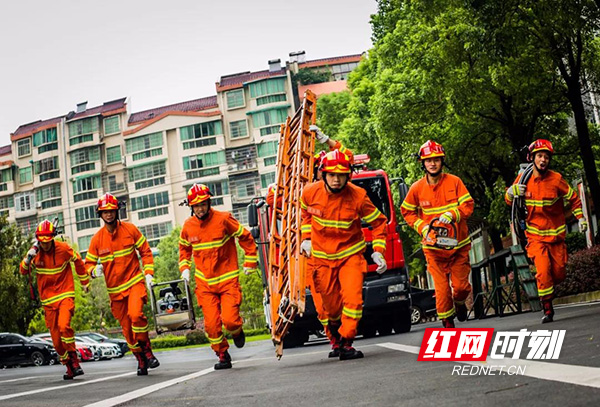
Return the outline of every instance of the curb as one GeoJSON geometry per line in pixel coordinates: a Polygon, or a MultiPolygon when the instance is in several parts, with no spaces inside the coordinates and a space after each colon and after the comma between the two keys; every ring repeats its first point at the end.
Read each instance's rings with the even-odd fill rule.
{"type": "Polygon", "coordinates": [[[556,305],[565,305],[570,304],[591,302],[600,301],[600,291],[595,291],[573,295],[563,297],[555,298],[553,302],[555,306],[556,305]]]}

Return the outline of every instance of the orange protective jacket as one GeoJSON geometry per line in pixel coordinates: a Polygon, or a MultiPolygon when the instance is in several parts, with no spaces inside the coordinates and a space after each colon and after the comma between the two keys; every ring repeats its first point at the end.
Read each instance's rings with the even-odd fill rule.
{"type": "Polygon", "coordinates": [[[215,210],[211,208],[208,217],[202,221],[193,215],[184,222],[179,241],[179,270],[191,269],[192,254],[196,268],[195,277],[209,286],[221,283],[238,277],[239,269],[237,251],[234,238],[237,237],[240,245],[245,253],[244,267],[257,268],[257,246],[252,236],[230,213],[215,210]]]}
{"type": "Polygon", "coordinates": [[[361,225],[361,219],[372,225],[373,250],[384,254],[386,246],[387,218],[375,206],[368,197],[365,190],[349,182],[341,192],[336,194],[327,191],[324,181],[320,181],[307,185],[304,189],[300,200],[302,221],[301,230],[302,240],[311,239],[312,251],[311,257],[316,261],[323,260],[339,260],[355,254],[364,252],[366,245],[361,225]]]}
{"type": "MultiPolygon", "coordinates": [[[[343,146],[339,141],[335,141],[334,146],[330,146],[330,151],[333,151],[337,149],[348,156],[350,162],[354,164],[354,156],[353,152],[349,149],[343,146]]],[[[272,208],[274,203],[275,189],[275,184],[271,184],[268,188],[266,200],[267,204],[272,208]]],[[[278,206],[281,207],[281,196],[278,200],[278,206]]]]}
{"type": "MultiPolygon", "coordinates": [[[[74,253],[72,249],[67,243],[54,240],[54,246],[50,251],[46,252],[40,249],[38,253],[31,261],[31,265],[37,274],[37,284],[41,302],[42,305],[47,306],[57,303],[64,298],[75,298],[73,272],[72,274],[71,263],[75,264],[75,270],[80,282],[83,287],[89,284],[89,278],[84,266],[82,259],[78,253],[74,253]]],[[[22,260],[20,267],[21,274],[27,274],[29,269],[22,260]]]]}
{"type": "Polygon", "coordinates": [[[111,300],[117,300],[127,297],[131,287],[137,283],[145,281],[144,274],[154,275],[153,255],[146,239],[135,225],[127,222],[118,221],[118,225],[112,235],[104,226],[92,237],[85,261],[86,268],[89,274],[97,266],[98,260],[102,264],[108,293],[111,300]],[[143,273],[140,267],[138,252],[141,257],[143,265],[143,273]]]}
{"type": "MultiPolygon", "coordinates": [[[[533,174],[526,184],[525,199],[525,204],[527,208],[526,231],[527,238],[535,241],[551,243],[564,241],[566,233],[566,226],[563,200],[565,199],[569,201],[574,216],[578,219],[583,218],[582,204],[576,192],[568,184],[559,173],[549,170],[546,174],[538,176],[533,174]]],[[[508,205],[512,205],[512,197],[505,193],[505,200],[508,205]]],[[[512,185],[518,184],[522,174],[519,174],[512,185]]]]}
{"type": "MultiPolygon", "coordinates": [[[[460,178],[454,175],[443,173],[438,184],[430,185],[427,180],[427,176],[423,177],[412,185],[401,207],[401,212],[408,225],[413,228],[422,236],[423,229],[428,226],[432,219],[441,215],[446,212],[452,213],[454,222],[457,226],[457,236],[458,244],[453,250],[446,250],[451,253],[456,250],[471,244],[466,220],[473,213],[474,201],[460,178]]],[[[423,249],[432,250],[445,250],[423,245],[423,249]]]]}

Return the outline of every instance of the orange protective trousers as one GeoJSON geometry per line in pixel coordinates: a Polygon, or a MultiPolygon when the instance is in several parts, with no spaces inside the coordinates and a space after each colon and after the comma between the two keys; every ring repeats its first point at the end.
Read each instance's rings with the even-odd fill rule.
{"type": "Polygon", "coordinates": [[[148,321],[143,312],[143,307],[147,301],[147,293],[145,283],[137,283],[130,288],[129,293],[119,300],[111,300],[111,309],[114,316],[119,322],[122,328],[122,332],[127,342],[129,347],[134,354],[142,351],[137,341],[149,342],[148,331],[148,321]]]}
{"type": "Polygon", "coordinates": [[[452,252],[448,252],[444,250],[424,250],[427,263],[427,268],[434,281],[436,300],[436,307],[439,319],[451,318],[455,313],[454,303],[463,303],[466,299],[471,291],[471,286],[469,282],[469,275],[471,270],[469,258],[470,244],[452,252]]]}
{"type": "Polygon", "coordinates": [[[363,300],[362,295],[364,276],[367,269],[367,264],[362,252],[340,260],[329,260],[313,259],[314,263],[313,276],[316,291],[321,295],[323,310],[329,320],[329,325],[336,324],[341,320],[341,325],[337,331],[343,338],[351,340],[356,336],[359,322],[362,316],[362,310],[363,300]]]}
{"type": "Polygon", "coordinates": [[[242,294],[237,277],[219,284],[209,285],[196,278],[196,296],[199,304],[202,309],[204,317],[205,331],[212,348],[215,352],[224,352],[229,348],[229,344],[223,333],[222,326],[233,335],[238,334],[243,324],[243,320],[240,315],[240,307],[242,300],[242,294]]]}
{"type": "Polygon", "coordinates": [[[565,270],[567,259],[567,250],[566,245],[563,241],[555,243],[539,242],[530,239],[527,246],[527,254],[533,261],[536,268],[536,277],[539,297],[541,301],[550,300],[554,297],[554,285],[562,282],[565,278],[565,270]]]}
{"type": "Polygon", "coordinates": [[[308,271],[306,274],[307,285],[310,290],[314,306],[317,313],[318,318],[324,329],[326,335],[329,340],[333,340],[329,329],[327,313],[324,311],[323,304],[322,296],[317,291],[314,280],[313,275],[314,275],[313,268],[309,260],[307,263],[308,271]]]}
{"type": "Polygon", "coordinates": [[[61,363],[65,364],[68,356],[68,352],[76,351],[76,347],[74,339],[74,331],[70,325],[71,319],[74,313],[74,298],[66,298],[58,302],[44,307],[45,322],[50,332],[55,349],[59,356],[61,363]],[[70,342],[63,342],[63,338],[70,338],[70,342]]]}

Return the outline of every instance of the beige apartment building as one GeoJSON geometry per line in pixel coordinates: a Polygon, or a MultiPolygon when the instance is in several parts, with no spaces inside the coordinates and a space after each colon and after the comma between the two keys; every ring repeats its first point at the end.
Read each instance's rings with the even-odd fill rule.
{"type": "MultiPolygon", "coordinates": [[[[58,217],[65,237],[77,244],[80,251],[85,253],[93,235],[101,225],[95,211],[97,199],[105,192],[110,192],[127,203],[120,213],[121,219],[135,223],[145,235],[153,248],[191,213],[188,208],[179,204],[185,199],[187,189],[195,182],[207,184],[214,195],[212,202],[217,209],[230,211],[243,223],[247,222],[246,207],[252,198],[265,195],[267,186],[275,180],[276,157],[280,126],[297,108],[299,92],[307,87],[293,82],[293,74],[304,68],[326,70],[331,73],[330,89],[345,89],[346,74],[360,61],[360,55],[305,61],[303,53],[290,54],[291,60],[285,67],[277,60],[269,61],[267,70],[222,76],[216,84],[216,95],[133,113],[129,112],[127,98],[121,98],[89,109],[86,103],[77,104],[77,110],[63,116],[22,125],[11,135],[11,146],[0,147],[0,214],[5,213],[25,231],[31,231],[41,219],[58,217]]],[[[327,89],[327,84],[321,83],[314,88],[327,89]]]]}

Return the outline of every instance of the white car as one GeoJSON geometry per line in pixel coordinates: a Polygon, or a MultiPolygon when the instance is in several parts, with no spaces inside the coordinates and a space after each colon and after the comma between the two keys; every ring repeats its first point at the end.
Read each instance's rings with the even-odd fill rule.
{"type": "Polygon", "coordinates": [[[75,336],[76,341],[79,341],[87,344],[91,347],[95,347],[99,352],[100,359],[110,359],[120,357],[121,353],[119,346],[115,344],[109,343],[104,343],[98,342],[88,337],[83,337],[75,336]]]}

